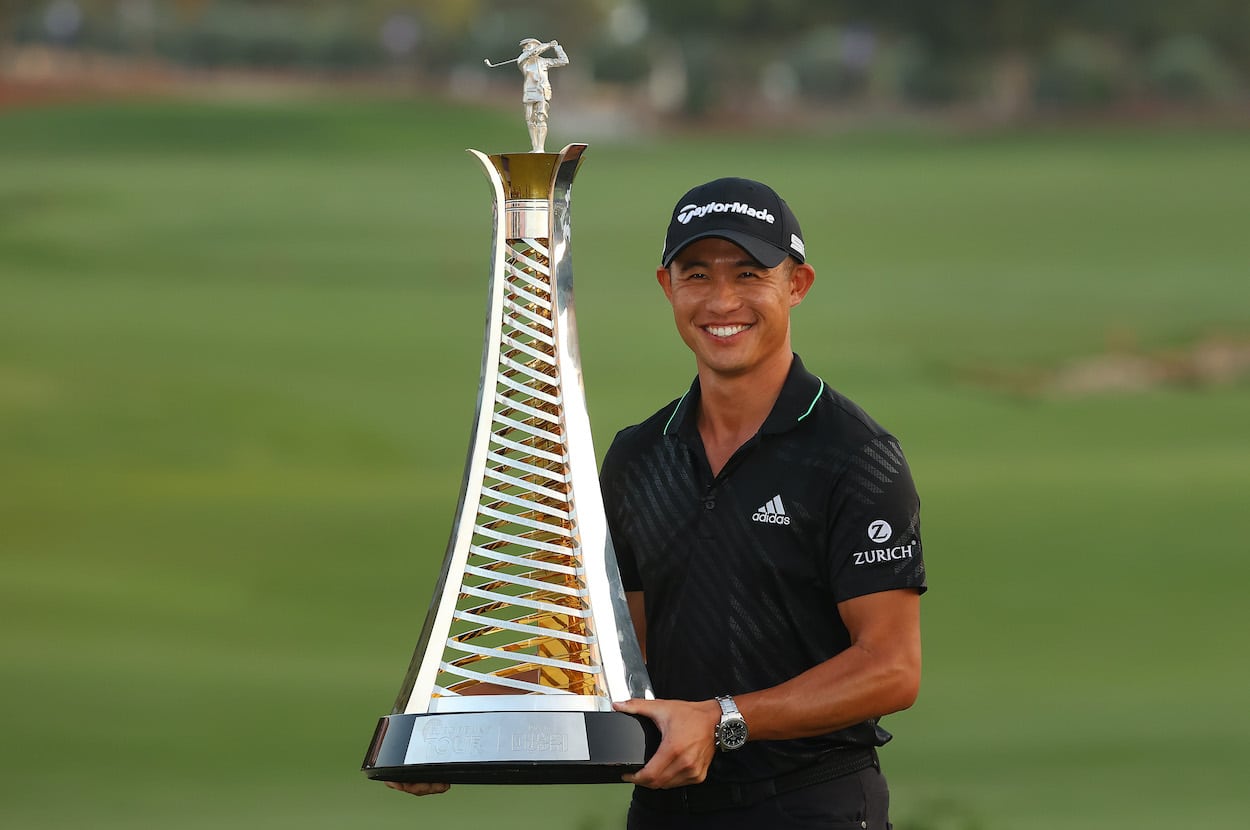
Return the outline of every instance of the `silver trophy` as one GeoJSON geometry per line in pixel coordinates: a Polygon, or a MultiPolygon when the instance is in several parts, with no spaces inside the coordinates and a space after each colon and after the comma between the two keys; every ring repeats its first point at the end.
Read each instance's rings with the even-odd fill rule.
{"type": "Polygon", "coordinates": [[[573,302],[570,224],[570,187],[587,145],[570,144],[559,153],[471,154],[481,162],[495,193],[489,305],[477,408],[458,507],[440,578],[411,663],[391,715],[380,718],[362,768],[369,777],[380,780],[485,783],[570,783],[619,782],[622,773],[640,768],[645,761],[645,721],[611,709],[614,701],[653,696],[631,621],[606,523],[584,394],[573,302]]]}

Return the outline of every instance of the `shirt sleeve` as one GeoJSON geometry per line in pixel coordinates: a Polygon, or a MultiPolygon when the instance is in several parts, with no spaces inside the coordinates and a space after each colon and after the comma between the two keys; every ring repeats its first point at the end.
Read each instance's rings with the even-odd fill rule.
{"type": "Polygon", "coordinates": [[[635,553],[626,531],[626,512],[622,470],[619,434],[606,454],[601,470],[600,483],[608,528],[624,590],[629,592],[642,590],[635,553]]]}
{"type": "Polygon", "coordinates": [[[895,589],[913,588],[923,593],[927,588],[920,529],[919,499],[908,464],[898,443],[892,436],[884,435],[869,440],[851,457],[843,474],[832,490],[829,516],[828,571],[836,602],[868,594],[895,589]]]}

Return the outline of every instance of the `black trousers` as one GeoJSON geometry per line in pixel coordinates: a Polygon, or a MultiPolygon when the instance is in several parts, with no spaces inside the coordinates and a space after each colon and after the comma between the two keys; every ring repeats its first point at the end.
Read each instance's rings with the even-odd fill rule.
{"type": "Polygon", "coordinates": [[[889,794],[887,780],[875,766],[845,776],[775,796],[747,807],[692,813],[662,811],[643,803],[636,796],[631,802],[627,823],[627,830],[783,830],[889,830],[892,826],[888,819],[889,794]]]}

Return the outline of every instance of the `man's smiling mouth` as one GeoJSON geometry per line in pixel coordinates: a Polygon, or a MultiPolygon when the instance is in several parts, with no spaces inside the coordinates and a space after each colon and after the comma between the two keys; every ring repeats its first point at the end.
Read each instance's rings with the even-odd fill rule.
{"type": "Polygon", "coordinates": [[[741,332],[745,331],[752,326],[744,324],[736,324],[734,325],[712,325],[704,326],[703,329],[714,336],[723,338],[732,336],[741,332]]]}

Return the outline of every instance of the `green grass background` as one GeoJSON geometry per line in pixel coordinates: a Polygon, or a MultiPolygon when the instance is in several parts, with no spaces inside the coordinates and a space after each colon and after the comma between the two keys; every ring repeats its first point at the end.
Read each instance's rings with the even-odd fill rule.
{"type": "MultiPolygon", "coordinates": [[[[489,188],[465,146],[492,152],[525,147],[518,117],[414,102],[335,101],[280,104],[141,103],[0,112],[0,825],[16,828],[620,827],[628,787],[463,787],[423,801],[385,790],[356,771],[377,717],[388,712],[418,634],[451,524],[476,393],[490,233],[489,188]]],[[[694,134],[635,144],[593,140],[574,190],[574,257],[587,393],[600,454],[616,431],[678,395],[694,371],[652,278],[668,210],[687,185],[722,174],[770,180],[802,216],[819,282],[795,318],[796,348],[816,371],[901,436],[921,490],[932,589],[924,603],[926,671],[918,705],[886,721],[898,738],[884,752],[900,830],[1245,827],[1249,762],[1245,509],[1250,486],[1250,384],[1074,398],[1023,398],[967,383],[970,372],[1032,372],[1105,350],[1108,338],[1164,349],[1213,332],[1250,332],[1250,144],[1244,132],[1192,128],[1155,131],[1073,129],[991,134],[862,132],[834,136],[694,134]]]]}

